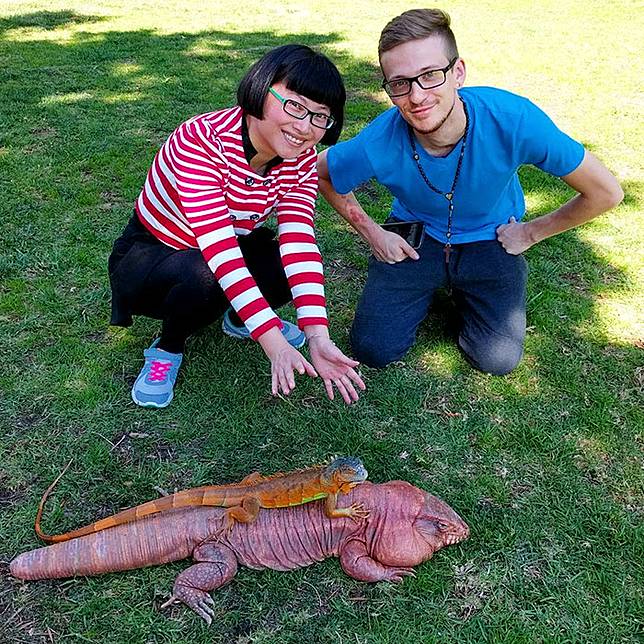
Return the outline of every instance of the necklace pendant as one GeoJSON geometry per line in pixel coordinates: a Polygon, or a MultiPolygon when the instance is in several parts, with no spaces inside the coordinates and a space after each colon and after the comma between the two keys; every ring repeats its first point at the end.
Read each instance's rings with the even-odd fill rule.
{"type": "Polygon", "coordinates": [[[444,195],[447,200],[450,201],[453,199],[453,192],[448,192],[450,193],[445,193],[445,195],[444,195]]]}
{"type": "Polygon", "coordinates": [[[450,257],[451,251],[451,245],[448,241],[444,248],[445,260],[445,264],[449,264],[450,257]]]}

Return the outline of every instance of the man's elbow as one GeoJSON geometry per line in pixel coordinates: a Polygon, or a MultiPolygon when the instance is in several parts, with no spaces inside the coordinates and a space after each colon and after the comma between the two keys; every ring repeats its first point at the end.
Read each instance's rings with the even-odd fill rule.
{"type": "Polygon", "coordinates": [[[608,208],[613,208],[621,204],[624,199],[624,192],[620,184],[616,182],[615,187],[611,194],[612,200],[611,204],[608,208]]]}
{"type": "Polygon", "coordinates": [[[607,211],[612,209],[619,205],[624,200],[624,193],[620,184],[615,180],[609,185],[604,188],[602,196],[602,201],[603,211],[607,211]]]}
{"type": "Polygon", "coordinates": [[[609,181],[598,182],[595,186],[591,198],[595,209],[598,213],[602,213],[612,209],[619,205],[624,200],[624,193],[622,188],[617,180],[611,176],[609,181]]]}

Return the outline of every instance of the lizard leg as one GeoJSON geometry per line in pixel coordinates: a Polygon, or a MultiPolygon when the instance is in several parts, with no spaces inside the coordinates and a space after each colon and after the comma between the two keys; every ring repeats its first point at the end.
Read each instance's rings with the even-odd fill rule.
{"type": "Polygon", "coordinates": [[[337,508],[337,493],[331,493],[326,497],[324,507],[325,515],[329,518],[334,518],[347,517],[356,521],[369,517],[369,511],[361,504],[353,504],[344,508],[337,508]]]}
{"type": "Polygon", "coordinates": [[[223,519],[224,525],[216,535],[220,538],[224,534],[230,534],[234,526],[235,522],[248,523],[253,522],[257,517],[261,507],[259,499],[252,497],[245,497],[242,501],[240,505],[230,507],[226,509],[223,519]]]}
{"type": "Polygon", "coordinates": [[[368,582],[387,581],[398,583],[402,581],[405,576],[415,576],[413,567],[395,566],[387,566],[374,559],[369,555],[365,543],[357,540],[353,539],[344,546],[340,554],[340,562],[343,569],[348,575],[355,579],[368,582]]]}
{"type": "Polygon", "coordinates": [[[186,569],[176,578],[171,598],[161,606],[162,610],[176,601],[183,602],[210,625],[215,614],[213,609],[214,603],[209,593],[231,581],[238,569],[238,562],[232,550],[221,544],[206,541],[197,547],[193,553],[193,559],[198,562],[186,569]]]}

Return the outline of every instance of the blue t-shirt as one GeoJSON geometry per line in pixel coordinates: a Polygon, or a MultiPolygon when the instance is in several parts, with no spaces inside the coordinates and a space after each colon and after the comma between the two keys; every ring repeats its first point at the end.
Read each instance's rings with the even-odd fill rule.
{"type": "MultiPolygon", "coordinates": [[[[578,167],[584,156],[583,146],[558,129],[549,117],[529,100],[506,91],[485,87],[472,87],[459,90],[469,114],[469,129],[463,161],[453,200],[452,244],[496,239],[496,228],[514,216],[519,221],[525,213],[525,202],[517,171],[522,164],[531,164],[555,176],[567,175],[578,167]]],[[[422,220],[428,234],[439,241],[446,242],[448,201],[425,184],[413,159],[407,124],[394,106],[380,115],[354,138],[329,148],[327,159],[331,181],[337,193],[346,194],[373,177],[395,196],[391,214],[399,220],[422,220]]],[[[451,188],[461,147],[459,142],[447,157],[432,157],[417,142],[416,146],[422,166],[431,183],[445,193],[451,188]]]]}

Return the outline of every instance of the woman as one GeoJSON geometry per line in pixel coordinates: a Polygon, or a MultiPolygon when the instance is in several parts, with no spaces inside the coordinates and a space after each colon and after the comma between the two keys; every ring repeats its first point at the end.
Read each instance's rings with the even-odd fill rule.
{"type": "Polygon", "coordinates": [[[249,70],[237,89],[238,106],[197,116],[180,125],[157,153],[135,208],[135,212],[121,237],[116,241],[108,264],[112,289],[112,325],[131,326],[133,313],[163,320],[161,336],[144,353],[145,363],[132,389],[133,402],[146,407],[164,407],[170,404],[187,337],[223,315],[222,330],[233,338],[255,338],[271,361],[272,394],[289,394],[295,385],[294,372],[322,377],[329,399],[334,399],[334,385],[347,403],[358,399],[357,389],[366,387],[354,368],[359,364],[345,356],[329,338],[324,293],[321,257],[315,242],[313,220],[317,184],[315,144],[335,144],[342,126],[345,90],[337,69],[326,57],[300,45],[286,45],[270,51],[249,70]],[[280,319],[273,310],[292,300],[297,312],[297,326],[280,319]],[[273,231],[259,227],[274,213],[278,221],[277,240],[273,231]],[[312,365],[296,350],[308,340],[312,365]]]}

